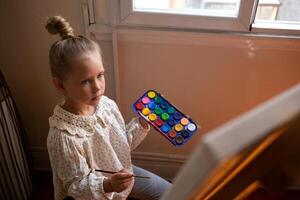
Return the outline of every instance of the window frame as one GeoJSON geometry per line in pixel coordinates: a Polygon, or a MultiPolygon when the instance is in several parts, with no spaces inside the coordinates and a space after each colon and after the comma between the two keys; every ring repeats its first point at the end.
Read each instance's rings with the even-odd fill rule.
{"type": "Polygon", "coordinates": [[[135,11],[133,9],[133,0],[118,0],[119,12],[119,19],[117,24],[122,26],[154,28],[165,28],[198,31],[216,31],[235,32],[250,33],[268,35],[279,35],[300,37],[300,28],[291,26],[281,27],[281,24],[277,25],[273,23],[260,22],[254,23],[257,8],[259,0],[241,0],[239,13],[237,18],[225,17],[203,16],[163,13],[159,13],[135,11]]]}
{"type": "Polygon", "coordinates": [[[256,33],[272,34],[279,35],[295,36],[298,37],[300,36],[300,28],[298,24],[298,27],[297,27],[293,25],[287,25],[264,22],[262,21],[263,22],[255,23],[253,22],[251,26],[251,32],[256,33]]]}
{"type": "Polygon", "coordinates": [[[120,25],[129,25],[151,27],[177,28],[192,29],[212,30],[239,31],[249,31],[252,20],[253,11],[256,6],[256,0],[246,0],[248,1],[241,0],[240,5],[240,10],[237,18],[231,17],[200,16],[179,14],[159,13],[136,11],[133,10],[133,0],[120,0],[120,25]]]}

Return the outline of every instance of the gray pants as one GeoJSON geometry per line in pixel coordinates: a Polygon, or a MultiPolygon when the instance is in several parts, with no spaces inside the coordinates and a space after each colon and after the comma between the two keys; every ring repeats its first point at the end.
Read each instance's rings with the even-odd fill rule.
{"type": "Polygon", "coordinates": [[[141,200],[159,200],[162,196],[165,191],[169,189],[172,185],[172,184],[168,182],[164,179],[144,169],[140,168],[136,166],[133,166],[133,170],[134,174],[142,176],[148,176],[152,179],[135,178],[135,182],[132,191],[129,196],[130,197],[135,198],[141,200]]]}

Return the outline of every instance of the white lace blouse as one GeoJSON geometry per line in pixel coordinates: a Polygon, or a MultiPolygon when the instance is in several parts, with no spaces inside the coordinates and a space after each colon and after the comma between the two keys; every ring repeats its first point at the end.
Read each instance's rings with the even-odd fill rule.
{"type": "Polygon", "coordinates": [[[55,200],[61,200],[67,196],[71,196],[76,199],[92,200],[93,199],[110,199],[117,200],[126,199],[133,187],[133,183],[127,189],[120,193],[105,193],[103,189],[103,179],[111,175],[94,171],[98,169],[113,171],[118,171],[124,168],[132,172],[132,167],[130,151],[137,147],[147,134],[150,128],[144,129],[140,124],[137,118],[132,119],[132,121],[125,126],[124,120],[115,102],[105,96],[102,96],[99,104],[94,114],[90,116],[82,116],[73,114],[63,109],[59,103],[55,108],[53,116],[49,118],[50,129],[47,140],[47,144],[53,175],[53,179],[55,195],[55,200]]]}

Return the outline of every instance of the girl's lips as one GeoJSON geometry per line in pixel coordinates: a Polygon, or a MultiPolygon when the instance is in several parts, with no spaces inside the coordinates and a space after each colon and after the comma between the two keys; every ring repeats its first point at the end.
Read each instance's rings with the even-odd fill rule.
{"type": "Polygon", "coordinates": [[[92,100],[95,101],[100,99],[100,94],[99,96],[93,97],[92,100]]]}

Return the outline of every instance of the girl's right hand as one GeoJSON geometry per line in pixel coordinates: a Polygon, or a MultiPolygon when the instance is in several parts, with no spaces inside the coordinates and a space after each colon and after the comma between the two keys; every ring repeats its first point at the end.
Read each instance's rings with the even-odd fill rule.
{"type": "Polygon", "coordinates": [[[104,189],[106,193],[113,192],[121,192],[128,188],[133,180],[133,175],[128,171],[124,169],[123,169],[118,172],[114,174],[109,178],[104,180],[104,189]]]}

